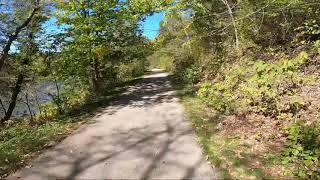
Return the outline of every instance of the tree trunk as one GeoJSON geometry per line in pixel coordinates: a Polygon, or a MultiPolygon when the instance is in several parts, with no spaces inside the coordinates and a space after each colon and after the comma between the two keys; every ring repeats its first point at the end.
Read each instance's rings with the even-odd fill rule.
{"type": "Polygon", "coordinates": [[[60,115],[64,113],[62,106],[62,100],[60,94],[60,89],[57,81],[55,78],[55,84],[57,92],[57,94],[56,98],[57,98],[56,102],[58,109],[60,115]]]}
{"type": "Polygon", "coordinates": [[[6,109],[1,99],[0,100],[0,104],[4,114],[5,112],[6,114],[6,109]]]}
{"type": "Polygon", "coordinates": [[[98,60],[94,58],[93,62],[94,74],[95,79],[97,87],[98,92],[100,89],[101,91],[101,83],[102,79],[100,73],[100,66],[98,60]]]}
{"type": "Polygon", "coordinates": [[[238,31],[236,26],[236,22],[234,18],[232,10],[230,6],[231,5],[229,5],[227,0],[222,0],[225,5],[227,6],[228,12],[229,14],[234,27],[235,39],[235,44],[237,51],[239,48],[239,44],[238,31]]]}
{"type": "Polygon", "coordinates": [[[35,98],[40,115],[41,113],[42,115],[42,110],[39,100],[38,95],[39,94],[35,93],[35,98]]]}
{"type": "Polygon", "coordinates": [[[94,93],[98,94],[100,89],[101,89],[100,86],[100,84],[95,74],[95,72],[93,72],[92,77],[92,86],[94,93]]]}
{"type": "Polygon", "coordinates": [[[29,111],[30,117],[30,123],[33,124],[34,124],[34,120],[32,111],[29,100],[28,95],[28,93],[25,94],[26,104],[27,106],[29,111]]]}
{"type": "Polygon", "coordinates": [[[0,58],[0,73],[2,69],[4,64],[8,57],[11,46],[14,40],[15,41],[18,37],[19,33],[27,26],[28,26],[31,21],[36,13],[40,10],[39,1],[37,1],[37,6],[35,7],[30,15],[21,25],[17,27],[13,33],[9,35],[9,39],[8,40],[5,44],[3,48],[3,52],[0,58]]]}
{"type": "Polygon", "coordinates": [[[19,74],[14,88],[12,92],[12,94],[10,102],[8,109],[5,114],[5,116],[1,119],[0,123],[1,121],[2,124],[10,119],[12,115],[14,109],[16,105],[17,100],[19,93],[20,93],[24,78],[25,77],[21,74],[19,74]]]}

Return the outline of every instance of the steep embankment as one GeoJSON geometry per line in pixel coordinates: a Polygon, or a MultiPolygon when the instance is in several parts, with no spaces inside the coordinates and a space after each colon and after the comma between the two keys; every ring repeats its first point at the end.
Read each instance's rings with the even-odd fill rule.
{"type": "MultiPolygon", "coordinates": [[[[185,85],[181,90],[185,105],[201,139],[202,144],[210,159],[221,171],[222,175],[228,178],[274,178],[298,176],[315,178],[319,176],[320,128],[319,114],[320,106],[319,55],[315,48],[311,50],[303,51],[288,55],[278,53],[274,55],[267,53],[262,56],[251,56],[255,53],[244,55],[236,61],[223,65],[214,79],[204,79],[196,86],[185,85]]],[[[172,80],[183,77],[175,75],[172,80]]]]}

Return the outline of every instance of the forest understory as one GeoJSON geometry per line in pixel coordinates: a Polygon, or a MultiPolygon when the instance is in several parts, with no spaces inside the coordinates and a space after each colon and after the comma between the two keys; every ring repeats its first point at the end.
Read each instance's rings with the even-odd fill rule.
{"type": "Polygon", "coordinates": [[[166,21],[162,24],[159,36],[155,42],[157,49],[149,59],[152,66],[164,68],[172,73],[172,82],[180,92],[181,98],[199,136],[204,150],[212,164],[219,169],[223,178],[230,179],[262,179],[301,178],[316,179],[320,178],[320,113],[320,82],[319,78],[320,68],[320,37],[319,10],[320,4],[315,1],[235,1],[218,0],[211,2],[206,1],[190,2],[184,1],[171,10],[166,21]],[[192,18],[188,16],[188,7],[192,9],[192,18]]]}
{"type": "MultiPolygon", "coordinates": [[[[220,169],[222,177],[229,179],[259,179],[263,178],[272,179],[295,177],[317,179],[319,175],[320,126],[319,121],[320,99],[319,65],[320,55],[315,51],[301,51],[291,55],[286,55],[282,52],[278,52],[273,55],[265,55],[263,60],[259,56],[259,61],[247,60],[248,57],[255,58],[258,53],[242,56],[235,62],[225,66],[219,76],[212,79],[204,76],[197,83],[180,85],[181,80],[173,71],[172,82],[178,90],[184,106],[199,136],[203,148],[212,164],[220,169]]],[[[191,77],[185,74],[179,77],[191,77]]],[[[192,74],[198,76],[199,72],[192,74]]]]}
{"type": "Polygon", "coordinates": [[[228,179],[270,179],[289,178],[320,179],[320,12],[320,4],[318,0],[135,0],[90,1],[86,0],[72,1],[12,0],[14,1],[0,0],[0,7],[0,117],[0,177],[5,176],[26,163],[35,153],[53,145],[91,117],[94,112],[122,92],[149,68],[161,68],[171,73],[172,84],[178,89],[183,104],[199,136],[201,145],[212,165],[219,169],[221,177],[228,179]],[[141,24],[147,18],[155,13],[162,13],[164,17],[155,40],[150,40],[143,35],[141,24]],[[37,88],[42,84],[48,83],[53,85],[37,88]],[[23,115],[19,115],[18,111],[23,111],[23,115]]]}

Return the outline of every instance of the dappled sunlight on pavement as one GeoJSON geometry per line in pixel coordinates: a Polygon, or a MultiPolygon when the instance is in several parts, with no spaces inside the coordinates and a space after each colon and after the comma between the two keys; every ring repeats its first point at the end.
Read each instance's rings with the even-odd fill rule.
{"type": "Polygon", "coordinates": [[[196,137],[192,129],[191,125],[186,119],[175,95],[166,77],[168,75],[158,70],[142,78],[144,79],[136,85],[129,88],[129,90],[103,110],[89,123],[77,130],[73,135],[69,137],[52,149],[46,152],[34,161],[31,165],[10,177],[7,179],[28,179],[32,180],[37,179],[209,179],[217,179],[217,175],[215,171],[206,161],[196,140],[196,137]]]}

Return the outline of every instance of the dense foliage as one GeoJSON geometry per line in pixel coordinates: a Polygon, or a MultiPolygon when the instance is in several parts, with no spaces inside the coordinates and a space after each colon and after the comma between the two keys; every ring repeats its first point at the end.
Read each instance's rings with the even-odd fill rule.
{"type": "Polygon", "coordinates": [[[24,3],[17,1],[1,1],[1,42],[3,52],[1,56],[4,66],[1,66],[1,105],[2,123],[8,121],[14,113],[16,117],[16,106],[27,104],[29,111],[22,113],[33,119],[36,113],[40,111],[39,118],[50,114],[64,113],[66,110],[85,102],[86,100],[98,97],[103,90],[112,88],[123,81],[129,80],[144,73],[146,66],[146,57],[151,53],[151,46],[140,30],[140,24],[146,16],[159,8],[161,4],[156,1],[143,4],[139,1],[104,1],[100,0],[94,1],[81,0],[68,2],[64,1],[47,1],[31,0],[24,3]],[[44,94],[54,101],[43,105],[41,98],[44,94]],[[38,87],[45,85],[44,89],[50,89],[49,92],[38,87]],[[46,92],[33,92],[41,89],[46,92]]]}
{"type": "Polygon", "coordinates": [[[91,104],[100,105],[101,100],[109,99],[110,93],[122,83],[133,79],[143,74],[149,64],[154,67],[164,68],[172,73],[173,82],[181,87],[199,103],[200,111],[194,108],[191,113],[205,150],[216,166],[226,172],[228,178],[239,178],[244,179],[275,176],[279,178],[284,176],[316,179],[320,177],[320,113],[319,71],[320,49],[320,3],[316,0],[125,0],[73,0],[69,1],[15,0],[0,0],[0,113],[1,117],[0,142],[0,175],[7,173],[27,158],[27,154],[37,151],[49,143],[58,139],[59,133],[64,134],[78,123],[72,118],[75,112],[86,112],[91,104]],[[139,26],[146,16],[158,11],[165,11],[166,17],[161,26],[159,35],[155,41],[151,42],[143,36],[139,26]],[[49,30],[54,25],[54,31],[49,30]]]}
{"type": "MultiPolygon", "coordinates": [[[[264,174],[279,177],[284,176],[297,176],[305,178],[319,178],[320,147],[318,143],[320,122],[319,117],[319,102],[315,99],[319,97],[317,89],[320,85],[319,79],[320,7],[319,2],[311,0],[272,0],[245,0],[241,1],[219,0],[209,1],[202,0],[180,1],[166,11],[166,20],[162,24],[159,36],[154,43],[157,49],[153,55],[148,58],[152,66],[165,68],[173,73],[173,82],[189,91],[206,106],[201,117],[214,111],[213,115],[204,118],[201,123],[198,117],[196,123],[201,124],[200,129],[201,134],[205,134],[205,140],[210,133],[213,138],[217,136],[225,138],[226,144],[233,137],[240,138],[239,145],[248,141],[255,147],[266,149],[263,153],[253,152],[252,154],[263,159],[259,163],[266,162],[269,156],[282,156],[273,162],[276,170],[270,171],[271,163],[266,163],[263,169],[264,174]],[[213,121],[218,131],[209,129],[210,125],[213,121]]],[[[229,174],[234,177],[252,178],[234,165],[224,164],[221,168],[228,166],[229,174]]],[[[207,153],[223,155],[212,151],[207,153]]],[[[206,139],[204,146],[208,146],[206,139]]]]}
{"type": "Polygon", "coordinates": [[[122,92],[123,88],[118,88],[144,74],[147,67],[146,57],[150,55],[152,48],[148,39],[142,35],[141,24],[147,16],[160,10],[172,1],[109,0],[111,1],[99,0],[46,1],[42,0],[0,0],[0,114],[0,178],[16,168],[24,164],[31,154],[44,148],[65,136],[72,129],[85,119],[78,118],[78,116],[89,113],[97,107],[107,103],[110,98],[122,92]]]}

